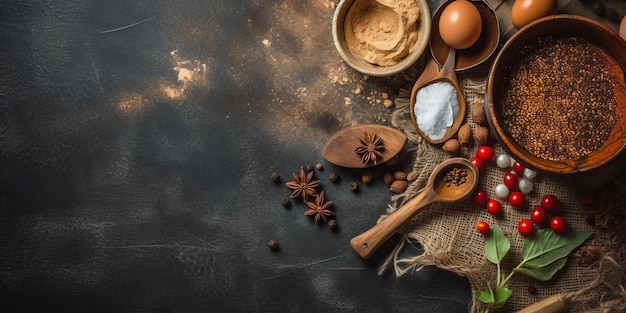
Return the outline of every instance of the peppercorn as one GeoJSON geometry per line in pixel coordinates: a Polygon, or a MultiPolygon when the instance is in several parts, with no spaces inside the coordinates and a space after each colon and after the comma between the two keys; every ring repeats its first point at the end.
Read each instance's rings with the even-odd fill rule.
{"type": "Polygon", "coordinates": [[[349,189],[352,191],[356,191],[358,188],[358,184],[356,182],[352,181],[348,184],[349,189]]]}
{"type": "Polygon", "coordinates": [[[316,167],[318,170],[322,170],[323,168],[323,164],[322,163],[318,163],[317,162],[316,167]]]}
{"type": "Polygon", "coordinates": [[[276,240],[272,239],[267,242],[268,247],[272,250],[277,250],[279,246],[279,244],[276,240]]]}
{"type": "Polygon", "coordinates": [[[280,175],[276,172],[272,172],[271,175],[271,180],[275,183],[281,182],[280,181],[280,175]]]}
{"type": "Polygon", "coordinates": [[[329,173],[329,180],[333,182],[337,181],[339,178],[337,173],[333,171],[329,173]]]}
{"type": "Polygon", "coordinates": [[[603,16],[606,12],[606,8],[602,3],[598,2],[597,2],[593,4],[592,4],[591,8],[594,13],[599,16],[603,16]]]}
{"type": "Polygon", "coordinates": [[[334,219],[330,219],[327,224],[329,228],[333,229],[336,228],[337,224],[336,220],[334,219]]]}
{"type": "Polygon", "coordinates": [[[312,164],[308,164],[305,168],[305,169],[307,172],[311,172],[313,170],[313,166],[312,164]]]}
{"type": "Polygon", "coordinates": [[[291,202],[290,197],[285,197],[282,201],[282,206],[286,208],[292,207],[291,206],[291,202]]]}
{"type": "Polygon", "coordinates": [[[460,186],[461,185],[467,181],[467,169],[460,169],[455,167],[448,173],[443,177],[443,182],[445,182],[448,187],[452,186],[452,185],[456,186],[460,186]]]}

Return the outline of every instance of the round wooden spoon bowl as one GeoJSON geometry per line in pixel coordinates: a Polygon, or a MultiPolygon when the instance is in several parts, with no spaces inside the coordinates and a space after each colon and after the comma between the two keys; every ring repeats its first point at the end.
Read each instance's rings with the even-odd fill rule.
{"type": "Polygon", "coordinates": [[[377,224],[362,234],[353,238],[350,243],[354,251],[363,259],[367,259],[404,224],[409,221],[430,203],[437,202],[450,203],[460,201],[468,197],[475,189],[479,183],[479,171],[473,164],[466,159],[462,158],[451,158],[438,165],[433,171],[423,192],[417,195],[401,207],[377,224]],[[444,178],[455,169],[460,170],[465,173],[465,181],[459,185],[444,178]]]}
{"type": "Polygon", "coordinates": [[[453,137],[465,120],[467,109],[466,99],[463,91],[457,79],[456,73],[454,68],[456,60],[456,49],[450,49],[446,62],[440,72],[432,78],[426,81],[417,80],[413,87],[410,96],[410,109],[411,119],[418,133],[428,142],[432,144],[437,144],[442,143],[453,137]],[[458,103],[458,113],[454,118],[451,126],[447,128],[445,134],[440,138],[433,138],[424,133],[420,127],[415,112],[416,101],[418,92],[423,88],[429,85],[438,82],[448,82],[456,91],[458,103]]]}

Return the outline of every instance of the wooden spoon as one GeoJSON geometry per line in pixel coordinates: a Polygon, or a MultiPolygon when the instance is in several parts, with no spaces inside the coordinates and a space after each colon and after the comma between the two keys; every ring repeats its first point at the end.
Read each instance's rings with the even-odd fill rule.
{"type": "Polygon", "coordinates": [[[524,308],[515,313],[561,313],[569,308],[572,301],[572,296],[568,293],[559,293],[542,300],[524,308]]]}
{"type": "Polygon", "coordinates": [[[336,133],[327,141],[322,150],[322,157],[332,164],[348,168],[367,168],[389,162],[395,159],[403,149],[407,142],[407,138],[406,134],[394,128],[375,124],[363,124],[346,128],[336,133]],[[382,145],[385,147],[379,151],[383,156],[377,158],[376,162],[368,162],[364,164],[362,160],[362,156],[354,151],[358,147],[362,145],[361,141],[366,133],[371,134],[375,134],[382,139],[382,145]]]}
{"type": "Polygon", "coordinates": [[[465,120],[467,108],[465,96],[463,91],[458,82],[455,71],[456,55],[456,50],[451,48],[450,47],[447,59],[441,71],[430,80],[423,82],[417,81],[413,86],[410,98],[410,112],[412,121],[418,132],[426,141],[435,144],[443,143],[455,135],[459,128],[465,120]],[[455,88],[457,95],[459,110],[453,121],[452,125],[448,127],[443,137],[434,139],[426,135],[420,128],[417,122],[414,110],[415,106],[416,96],[420,89],[431,84],[444,81],[450,84],[455,88]]]}
{"type": "Polygon", "coordinates": [[[363,259],[367,259],[388,239],[401,227],[429,204],[435,202],[440,202],[447,203],[456,202],[464,199],[472,193],[478,185],[479,181],[479,171],[473,164],[466,159],[457,157],[448,159],[437,166],[431,174],[423,192],[419,194],[405,204],[380,222],[365,232],[353,238],[350,243],[354,251],[363,259]],[[466,181],[458,186],[454,184],[450,185],[444,179],[446,175],[455,169],[466,170],[466,181]]]}

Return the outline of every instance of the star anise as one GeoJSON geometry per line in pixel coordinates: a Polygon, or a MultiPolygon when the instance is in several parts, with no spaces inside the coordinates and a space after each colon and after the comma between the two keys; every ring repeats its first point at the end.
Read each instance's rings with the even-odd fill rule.
{"type": "Polygon", "coordinates": [[[313,215],[316,225],[320,219],[323,219],[325,223],[327,220],[327,216],[333,216],[336,214],[329,208],[333,205],[333,201],[326,201],[324,198],[324,193],[320,192],[316,197],[314,202],[307,201],[306,204],[309,208],[303,213],[309,216],[313,215]]]}
{"type": "Polygon", "coordinates": [[[362,155],[362,161],[363,165],[367,165],[370,161],[377,165],[377,160],[383,158],[381,151],[385,149],[385,148],[382,142],[382,138],[375,134],[371,134],[366,131],[360,141],[362,145],[353,150],[357,153],[362,155]]]}
{"type": "Polygon", "coordinates": [[[314,197],[318,194],[316,188],[319,186],[320,182],[319,180],[312,180],[313,175],[312,171],[307,173],[301,166],[299,173],[292,173],[293,180],[284,184],[288,187],[293,190],[290,197],[295,198],[299,196],[302,196],[303,201],[307,201],[309,195],[310,196],[314,197]]]}

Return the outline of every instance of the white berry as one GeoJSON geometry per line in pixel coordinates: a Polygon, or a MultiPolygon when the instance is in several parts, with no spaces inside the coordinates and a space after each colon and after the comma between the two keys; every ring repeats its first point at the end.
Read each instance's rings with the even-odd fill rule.
{"type": "Polygon", "coordinates": [[[537,173],[531,169],[525,168],[524,170],[523,177],[529,180],[533,180],[536,177],[537,173]]]}
{"type": "Polygon", "coordinates": [[[529,180],[525,178],[521,179],[520,178],[518,185],[519,189],[523,194],[527,194],[531,192],[532,191],[534,186],[532,182],[529,180]]]}
{"type": "Polygon", "coordinates": [[[501,154],[497,156],[496,163],[499,168],[506,168],[511,166],[510,156],[509,156],[505,154],[501,154]]]}
{"type": "Polygon", "coordinates": [[[503,198],[507,197],[509,194],[509,190],[507,186],[503,184],[497,184],[495,188],[495,193],[497,197],[503,198]]]}

